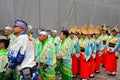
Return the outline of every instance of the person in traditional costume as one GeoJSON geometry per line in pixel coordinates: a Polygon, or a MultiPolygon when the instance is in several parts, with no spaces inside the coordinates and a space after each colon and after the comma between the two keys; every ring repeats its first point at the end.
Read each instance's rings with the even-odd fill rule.
{"type": "Polygon", "coordinates": [[[58,47],[57,46],[58,50],[57,55],[57,60],[61,61],[60,62],[60,69],[62,76],[62,80],[72,80],[72,56],[71,58],[72,54],[72,49],[73,51],[72,47],[73,49],[72,45],[72,41],[68,38],[69,34],[70,33],[66,30],[64,30],[60,32],[60,38],[61,40],[58,47]]]}
{"type": "MultiPolygon", "coordinates": [[[[119,29],[118,35],[117,35],[120,40],[120,28],[119,29]]],[[[117,24],[116,26],[120,27],[119,25],[117,24]]]]}
{"type": "MultiPolygon", "coordinates": [[[[50,35],[51,33],[51,37],[49,38],[51,41],[55,46],[55,53],[57,53],[57,47],[60,41],[60,37],[58,36],[57,35],[57,30],[53,29],[52,28],[50,35]]],[[[60,68],[59,67],[60,63],[61,62],[57,61],[57,64],[55,69],[56,73],[60,78],[58,79],[61,79],[60,68]]]]}
{"type": "Polygon", "coordinates": [[[41,78],[41,80],[56,80],[55,75],[56,60],[55,47],[54,43],[52,43],[52,41],[48,39],[48,33],[45,31],[40,31],[39,34],[39,39],[42,44],[41,45],[41,49],[40,47],[38,61],[40,66],[39,67],[40,74],[41,78]]]}
{"type": "Polygon", "coordinates": [[[74,78],[76,78],[78,74],[79,76],[80,72],[80,68],[79,70],[80,66],[80,61],[79,63],[80,59],[79,61],[80,57],[80,52],[79,48],[80,44],[78,43],[80,43],[82,39],[81,34],[81,28],[77,29],[76,35],[78,40],[76,45],[75,48],[76,53],[75,54],[73,58],[72,56],[73,61],[71,62],[73,63],[72,66],[72,73],[74,74],[73,77],[74,78]]]}
{"type": "Polygon", "coordinates": [[[96,66],[95,67],[95,71],[96,73],[100,73],[100,66],[101,60],[100,55],[101,57],[101,50],[100,52],[102,45],[102,38],[100,36],[100,27],[99,29],[100,25],[96,25],[98,26],[95,28],[95,33],[94,38],[95,36],[96,49],[96,55],[95,62],[96,66]]]}
{"type": "Polygon", "coordinates": [[[5,67],[8,62],[8,58],[7,53],[8,49],[7,49],[9,45],[10,41],[9,43],[9,39],[6,39],[8,38],[4,36],[0,36],[0,80],[8,80],[10,78],[8,76],[11,74],[5,75],[6,70],[5,67]]]}
{"type": "Polygon", "coordinates": [[[95,30],[94,25],[90,25],[90,27],[88,29],[88,39],[90,43],[91,49],[92,51],[90,55],[90,70],[89,68],[90,72],[90,78],[93,78],[94,77],[95,65],[95,59],[96,55],[96,51],[95,47],[96,49],[96,44],[94,38],[93,39],[94,32],[94,28],[95,30]]]}
{"type": "Polygon", "coordinates": [[[79,42],[78,44],[78,39],[76,35],[78,28],[78,27],[79,26],[75,25],[70,29],[69,33],[69,37],[71,40],[73,45],[74,51],[72,57],[72,70],[73,78],[76,78],[78,73],[79,73],[79,69],[78,65],[79,61],[78,63],[78,57],[76,51],[78,50],[79,42]]]}
{"type": "Polygon", "coordinates": [[[90,57],[91,51],[90,42],[89,42],[87,37],[88,31],[88,26],[86,25],[85,24],[82,28],[81,33],[82,37],[82,41],[81,39],[79,50],[80,48],[80,76],[82,79],[83,80],[88,80],[89,78],[89,72],[90,70],[89,71],[90,65],[88,64],[90,64],[89,60],[90,62],[90,57]]]}
{"type": "Polygon", "coordinates": [[[4,34],[6,35],[9,40],[10,38],[10,43],[8,49],[10,47],[16,38],[16,37],[13,32],[13,30],[10,26],[6,26],[4,30],[4,34]]]}
{"type": "Polygon", "coordinates": [[[117,24],[111,31],[112,33],[111,37],[110,35],[109,38],[107,42],[106,49],[107,49],[107,53],[105,54],[107,54],[106,59],[106,66],[105,64],[106,71],[107,73],[113,76],[115,76],[117,72],[117,64],[118,54],[118,50],[120,47],[120,41],[118,37],[117,38],[117,34],[119,31],[117,24]]]}
{"type": "Polygon", "coordinates": [[[57,37],[57,30],[52,29],[51,32],[51,39],[50,37],[51,41],[55,44],[55,46],[59,43],[60,39],[58,35],[57,37]]]}
{"type": "Polygon", "coordinates": [[[30,25],[28,25],[28,29],[27,32],[28,36],[30,36],[34,41],[34,36],[33,38],[32,31],[33,27],[30,25]]]}
{"type": "Polygon", "coordinates": [[[61,37],[57,36],[57,30],[52,29],[51,32],[51,37],[49,38],[51,41],[55,46],[55,49],[58,44],[59,44],[60,38],[61,37]]]}
{"type": "Polygon", "coordinates": [[[10,47],[10,48],[8,52],[8,56],[10,64],[10,68],[13,69],[17,68],[17,71],[21,72],[20,73],[20,80],[40,80],[39,73],[38,75],[37,69],[35,57],[35,52],[34,41],[28,36],[26,32],[28,28],[28,26],[26,22],[22,20],[18,19],[16,20],[15,21],[15,22],[13,30],[14,32],[17,36],[16,40],[13,43],[10,47]]]}
{"type": "Polygon", "coordinates": [[[102,53],[101,58],[101,63],[103,67],[105,67],[106,59],[106,43],[108,39],[109,35],[108,34],[108,30],[109,30],[107,25],[105,23],[102,29],[102,35],[101,36],[103,45],[102,43],[102,47],[101,49],[102,53]]]}

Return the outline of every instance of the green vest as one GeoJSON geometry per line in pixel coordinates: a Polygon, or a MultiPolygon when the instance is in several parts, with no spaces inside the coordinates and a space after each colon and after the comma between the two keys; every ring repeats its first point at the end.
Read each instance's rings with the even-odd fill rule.
{"type": "Polygon", "coordinates": [[[7,51],[9,50],[5,49],[4,50],[0,50],[0,72],[3,72],[5,66],[8,62],[7,51]]]}

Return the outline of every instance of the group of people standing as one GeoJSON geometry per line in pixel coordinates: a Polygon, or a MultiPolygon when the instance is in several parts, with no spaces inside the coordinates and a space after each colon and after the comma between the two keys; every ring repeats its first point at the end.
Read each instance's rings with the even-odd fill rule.
{"type": "Polygon", "coordinates": [[[119,30],[118,25],[116,25],[113,29],[109,30],[109,28],[106,24],[102,26],[98,25],[97,25],[95,29],[94,25],[90,25],[90,27],[87,26],[89,25],[84,25],[83,27],[78,29],[75,25],[71,30],[72,30],[70,34],[70,35],[74,36],[72,38],[75,49],[76,49],[76,53],[72,56],[72,71],[74,78],[79,73],[81,78],[84,80],[88,80],[89,78],[93,78],[95,75],[95,73],[100,73],[100,69],[102,65],[105,69],[107,74],[112,75],[110,76],[115,76],[117,71],[117,62],[118,56],[120,45],[120,40],[118,36],[119,30]],[[74,37],[76,31],[78,32],[76,33],[77,39],[75,39],[75,35],[74,37]],[[76,43],[75,45],[74,43],[75,41],[76,43]]]}
{"type": "Polygon", "coordinates": [[[117,24],[113,29],[109,30],[109,27],[106,25],[100,26],[102,25],[97,25],[95,28],[93,24],[88,27],[88,25],[84,25],[84,26],[79,28],[77,25],[74,25],[69,31],[65,30],[61,30],[59,36],[57,34],[57,30],[52,29],[50,33],[50,35],[47,31],[43,30],[39,30],[38,32],[38,36],[35,40],[32,36],[31,32],[32,26],[28,25],[25,21],[18,19],[17,19],[14,24],[13,29],[10,27],[5,27],[5,34],[8,36],[0,36],[0,80],[8,80],[7,76],[9,79],[13,80],[12,78],[15,77],[14,80],[53,80],[57,80],[56,75],[56,74],[59,75],[60,79],[63,80],[72,80],[72,79],[77,77],[78,73],[79,74],[81,79],[84,80],[88,80],[89,78],[93,78],[95,75],[95,73],[100,73],[100,69],[101,65],[105,67],[106,73],[110,75],[115,76],[117,72],[117,64],[118,54],[120,47],[120,38],[118,37],[119,29],[117,24]],[[12,69],[13,77],[11,78],[7,75],[4,73],[8,72],[6,66],[8,66],[8,68],[12,69]]]}

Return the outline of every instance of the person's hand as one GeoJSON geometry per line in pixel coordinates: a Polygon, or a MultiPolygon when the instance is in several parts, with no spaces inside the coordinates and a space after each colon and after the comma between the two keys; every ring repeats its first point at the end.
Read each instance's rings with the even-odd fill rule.
{"type": "Polygon", "coordinates": [[[95,59],[96,55],[94,52],[92,55],[93,59],[95,59]]]}
{"type": "Polygon", "coordinates": [[[109,51],[111,54],[113,52],[113,48],[109,48],[108,52],[109,51]]]}
{"type": "Polygon", "coordinates": [[[38,61],[36,60],[37,69],[39,69],[40,65],[40,61],[38,61]]]}
{"type": "Polygon", "coordinates": [[[80,56],[80,54],[76,54],[76,57],[79,58],[80,56]]]}
{"type": "Polygon", "coordinates": [[[43,63],[42,65],[45,69],[48,65],[46,63],[43,63]]]}

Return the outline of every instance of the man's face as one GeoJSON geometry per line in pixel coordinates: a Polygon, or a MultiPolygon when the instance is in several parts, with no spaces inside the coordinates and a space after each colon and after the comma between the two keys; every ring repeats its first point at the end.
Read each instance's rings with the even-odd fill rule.
{"type": "Polygon", "coordinates": [[[82,38],[86,38],[86,35],[84,34],[82,34],[82,38]]]}
{"type": "Polygon", "coordinates": [[[77,37],[80,38],[82,36],[79,34],[77,34],[77,37]]]}
{"type": "Polygon", "coordinates": [[[98,38],[99,36],[99,34],[95,34],[95,38],[98,38]]]}
{"type": "Polygon", "coordinates": [[[13,30],[14,34],[18,34],[22,32],[24,30],[20,25],[16,24],[15,23],[13,30]]]}
{"type": "Polygon", "coordinates": [[[48,37],[45,35],[43,35],[39,34],[38,37],[41,42],[44,42],[48,37]]]}
{"type": "Polygon", "coordinates": [[[8,29],[5,29],[4,32],[6,36],[10,35],[12,31],[8,29]]]}
{"type": "Polygon", "coordinates": [[[117,33],[114,29],[112,32],[113,37],[114,36],[118,35],[117,34],[117,33]]]}
{"type": "Polygon", "coordinates": [[[0,50],[4,48],[5,46],[3,42],[0,42],[0,50]]]}
{"type": "Polygon", "coordinates": [[[74,38],[74,34],[72,32],[69,36],[71,39],[74,38]]]}
{"type": "Polygon", "coordinates": [[[104,34],[106,34],[106,31],[104,30],[101,32],[104,34]]]}
{"type": "Polygon", "coordinates": [[[90,34],[88,34],[88,38],[91,38],[92,35],[90,34]]]}
{"type": "Polygon", "coordinates": [[[54,37],[57,35],[55,32],[51,32],[51,36],[54,37]]]}
{"type": "Polygon", "coordinates": [[[62,31],[60,34],[60,38],[62,41],[65,37],[65,34],[64,36],[62,31]]]}

